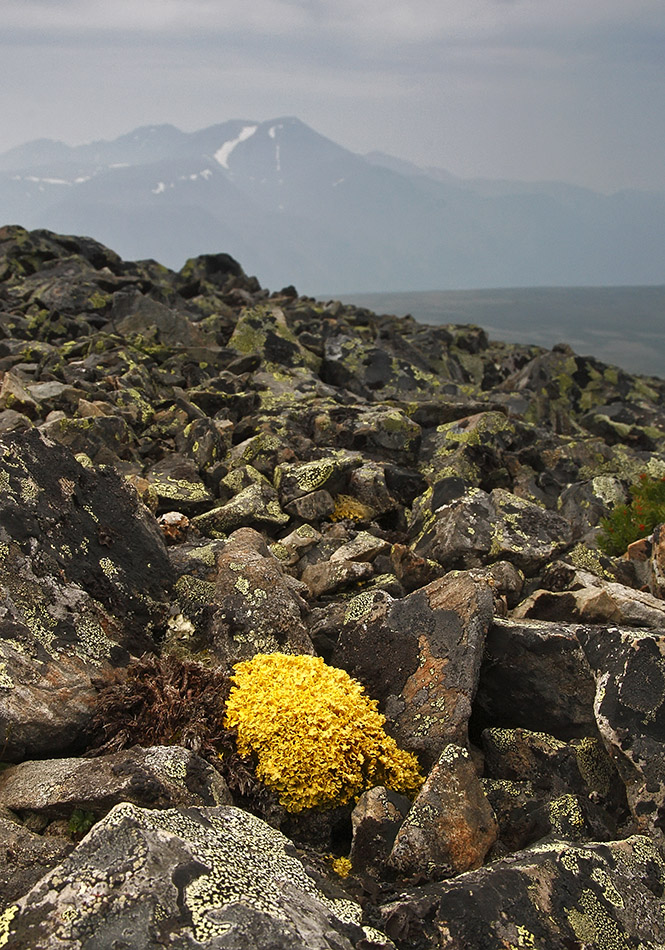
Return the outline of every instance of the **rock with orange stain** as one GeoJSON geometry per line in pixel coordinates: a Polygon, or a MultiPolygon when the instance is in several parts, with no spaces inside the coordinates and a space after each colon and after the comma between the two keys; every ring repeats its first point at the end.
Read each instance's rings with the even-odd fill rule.
{"type": "Polygon", "coordinates": [[[486,633],[493,616],[493,594],[488,584],[464,572],[453,572],[397,601],[385,593],[369,592],[350,601],[332,663],[346,669],[365,684],[370,694],[379,700],[381,710],[387,717],[390,731],[403,747],[418,752],[426,765],[432,765],[448,742],[466,745],[468,720],[477,685],[486,633]],[[377,657],[389,657],[389,662],[377,663],[377,657]]]}
{"type": "Polygon", "coordinates": [[[397,834],[388,863],[395,871],[406,877],[421,875],[431,879],[441,879],[480,867],[488,851],[497,839],[498,829],[495,817],[467,750],[453,743],[445,747],[397,834]]]}

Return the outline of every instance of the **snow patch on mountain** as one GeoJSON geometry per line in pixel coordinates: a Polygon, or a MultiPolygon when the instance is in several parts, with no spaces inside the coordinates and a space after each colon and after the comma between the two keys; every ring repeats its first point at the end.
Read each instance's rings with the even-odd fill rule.
{"type": "Polygon", "coordinates": [[[257,131],[258,125],[244,126],[239,135],[234,139],[224,143],[214,154],[214,157],[219,164],[228,170],[229,169],[228,160],[231,154],[237,145],[251,137],[257,131]]]}

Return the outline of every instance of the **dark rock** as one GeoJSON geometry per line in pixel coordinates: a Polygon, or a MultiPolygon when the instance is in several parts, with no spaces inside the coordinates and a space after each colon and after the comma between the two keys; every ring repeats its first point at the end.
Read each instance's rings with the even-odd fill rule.
{"type": "Polygon", "coordinates": [[[3,860],[0,864],[0,902],[5,906],[20,898],[49,871],[64,860],[74,847],[74,843],[70,838],[59,836],[44,837],[31,831],[25,827],[14,817],[8,817],[10,813],[0,814],[0,852],[3,856],[3,860]]]}
{"type": "Polygon", "coordinates": [[[47,441],[35,431],[4,437],[0,446],[3,486],[0,504],[0,534],[3,551],[0,561],[0,582],[5,608],[1,626],[2,686],[0,697],[4,736],[3,758],[10,761],[69,748],[77,739],[87,719],[95,692],[91,681],[102,672],[154,647],[150,634],[164,628],[168,612],[167,595],[173,577],[160,531],[131,489],[111,470],[95,472],[80,465],[66,450],[47,441]]]}
{"type": "Polygon", "coordinates": [[[474,708],[474,723],[482,728],[493,723],[507,728],[520,726],[535,731],[546,732],[565,740],[595,734],[596,728],[593,706],[595,691],[595,680],[577,636],[575,626],[559,623],[532,622],[498,619],[489,627],[474,708]]]}
{"type": "Polygon", "coordinates": [[[350,859],[352,863],[354,874],[369,875],[375,878],[379,877],[384,873],[397,833],[411,806],[410,800],[384,787],[378,786],[367,791],[360,796],[351,816],[353,832],[350,859]]]}
{"type": "Polygon", "coordinates": [[[273,528],[283,526],[288,523],[289,517],[280,507],[277,494],[268,482],[256,482],[241,490],[226,504],[211,508],[205,513],[195,516],[192,521],[198,530],[212,538],[218,538],[244,527],[266,526],[273,528]]]}
{"type": "Polygon", "coordinates": [[[449,742],[466,743],[467,725],[476,688],[486,632],[492,617],[492,596],[489,588],[465,573],[448,575],[398,601],[379,591],[363,593],[349,603],[333,661],[361,680],[371,695],[379,700],[392,730],[400,743],[423,754],[425,761],[433,763],[449,742]],[[390,656],[390,664],[376,663],[379,656],[390,656]]]}
{"type": "Polygon", "coordinates": [[[575,836],[581,836],[585,820],[584,810],[571,799],[577,795],[582,800],[600,804],[603,810],[596,817],[605,828],[613,827],[616,832],[618,822],[625,817],[625,795],[615,768],[602,743],[594,737],[586,737],[565,743],[548,734],[521,729],[502,729],[494,727],[484,731],[482,738],[488,777],[515,782],[529,782],[538,793],[546,792],[549,799],[549,819],[553,828],[563,837],[571,836],[556,824],[557,816],[563,820],[569,811],[578,825],[575,836]],[[558,806],[551,805],[554,799],[560,800],[558,806]]]}
{"type": "Polygon", "coordinates": [[[397,834],[389,859],[389,865],[403,876],[422,875],[431,879],[451,876],[480,867],[488,851],[496,839],[498,830],[495,818],[467,750],[451,744],[444,749],[409,811],[397,834]]]}
{"type": "Polygon", "coordinates": [[[594,708],[600,734],[625,784],[629,807],[639,830],[662,836],[665,828],[665,637],[656,633],[650,634],[634,630],[587,628],[580,630],[578,635],[596,678],[597,687],[594,708]]]}
{"type": "Polygon", "coordinates": [[[489,494],[479,489],[472,489],[460,499],[445,504],[433,511],[434,519],[426,524],[414,544],[414,552],[418,555],[436,560],[448,569],[476,567],[497,560],[508,560],[528,575],[534,573],[570,543],[572,536],[567,522],[556,514],[498,488],[489,494]]]}
{"type": "Polygon", "coordinates": [[[633,950],[664,941],[665,928],[660,907],[665,879],[665,864],[657,848],[646,837],[634,836],[625,840],[607,843],[573,844],[561,840],[517,853],[493,865],[464,874],[455,880],[420,889],[405,890],[380,910],[383,930],[408,947],[445,948],[449,950],[494,950],[498,947],[541,946],[553,950],[569,950],[580,947],[624,947],[633,950]]]}
{"type": "Polygon", "coordinates": [[[254,530],[247,528],[235,531],[217,558],[217,575],[215,595],[215,612],[209,632],[209,647],[220,660],[227,665],[250,658],[257,653],[283,652],[312,653],[313,648],[302,619],[306,609],[305,603],[296,591],[296,582],[282,571],[278,561],[270,553],[262,537],[254,530]]]}

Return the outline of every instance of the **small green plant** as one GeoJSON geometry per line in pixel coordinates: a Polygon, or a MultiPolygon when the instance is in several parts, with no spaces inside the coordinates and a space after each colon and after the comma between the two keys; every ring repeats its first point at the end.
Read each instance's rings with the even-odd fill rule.
{"type": "Polygon", "coordinates": [[[665,521],[665,478],[654,478],[643,472],[639,477],[639,481],[629,489],[632,497],[630,505],[617,505],[607,518],[601,519],[597,546],[607,555],[618,556],[624,554],[629,544],[652,533],[657,524],[665,521]]]}
{"type": "Polygon", "coordinates": [[[69,820],[68,826],[68,830],[71,835],[76,838],[80,838],[84,836],[96,822],[97,818],[93,812],[77,808],[73,812],[69,820]]]}

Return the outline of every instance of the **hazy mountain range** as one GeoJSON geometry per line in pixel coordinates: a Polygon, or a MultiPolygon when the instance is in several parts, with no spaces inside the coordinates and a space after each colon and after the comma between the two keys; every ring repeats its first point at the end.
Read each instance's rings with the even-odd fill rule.
{"type": "Polygon", "coordinates": [[[356,155],[314,131],[294,117],[261,122],[233,120],[188,134],[170,125],[142,127],[117,139],[73,147],[43,138],[0,154],[0,222],[94,236],[128,259],[154,258],[176,269],[196,253],[225,251],[235,256],[246,270],[273,290],[294,282],[299,291],[312,294],[494,287],[662,284],[665,280],[665,193],[624,191],[609,196],[561,183],[534,183],[459,179],[440,169],[425,169],[379,153],[356,155]]]}

